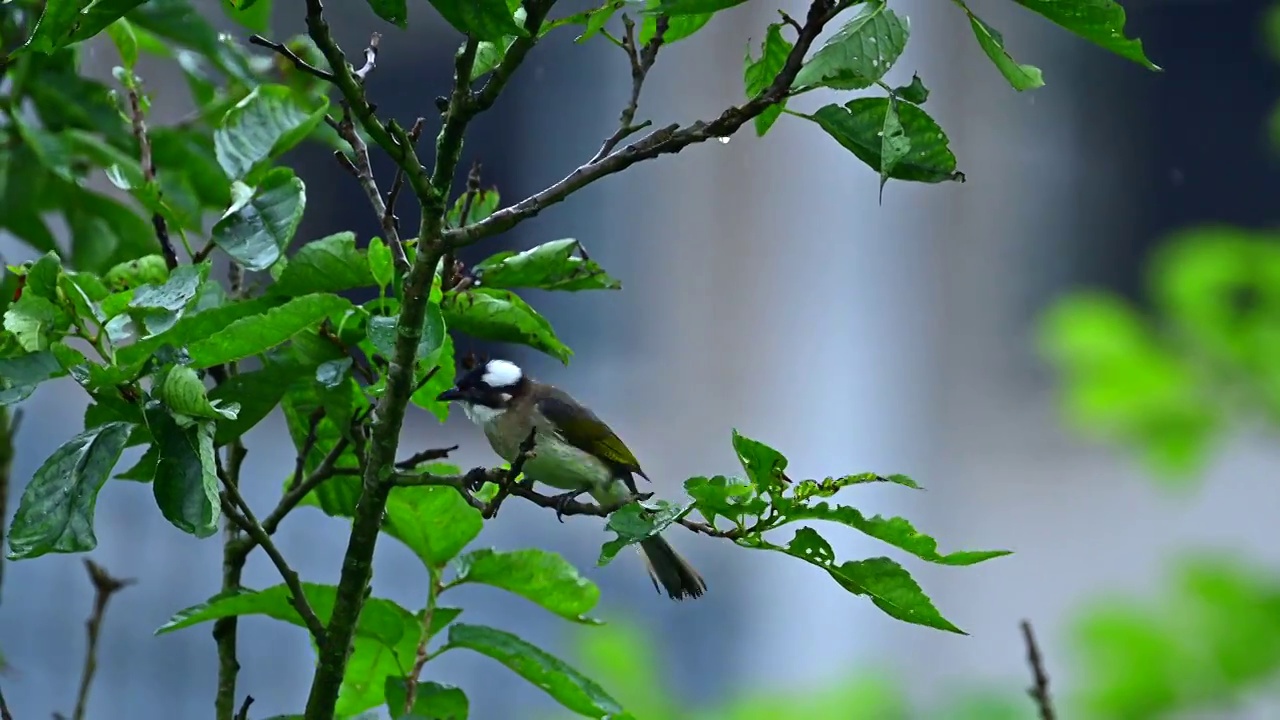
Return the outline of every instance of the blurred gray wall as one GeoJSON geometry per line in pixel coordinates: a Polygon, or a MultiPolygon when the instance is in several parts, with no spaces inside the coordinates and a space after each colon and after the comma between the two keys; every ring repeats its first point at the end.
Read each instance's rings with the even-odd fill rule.
{"type": "MultiPolygon", "coordinates": [[[[746,689],[796,687],[838,680],[863,667],[911,673],[910,691],[925,698],[976,676],[1016,692],[1026,681],[1016,623],[1025,616],[1037,621],[1059,686],[1069,684],[1069,648],[1060,642],[1065,613],[1100,589],[1147,590],[1161,577],[1161,559],[1191,540],[1260,547],[1277,491],[1258,477],[1275,457],[1244,442],[1216,466],[1208,490],[1192,499],[1158,495],[1125,457],[1068,439],[1058,428],[1050,380],[1033,356],[1032,320],[1048,298],[1143,232],[1132,183],[1150,170],[1135,135],[1133,88],[1173,81],[1178,50],[1164,47],[1169,75],[1155,77],[1074,39],[1010,4],[976,8],[1005,34],[1016,57],[1044,68],[1048,87],[1024,96],[1013,92],[981,53],[955,7],[913,0],[894,5],[912,18],[913,42],[889,81],[904,82],[917,70],[933,92],[927,107],[947,131],[969,181],[963,185],[889,185],[879,205],[874,175],[808,123],[785,117],[764,141],[745,131],[728,144],[707,144],[607,179],[471,256],[567,236],[579,238],[627,287],[618,294],[539,296],[534,299],[576,353],[571,369],[508,347],[514,357],[598,410],[638,452],[662,496],[677,497],[683,477],[736,472],[728,437],[734,426],[785,451],[797,478],[866,470],[911,473],[928,491],[868,487],[847,499],[868,511],[906,515],[948,549],[1006,547],[1018,554],[970,569],[942,569],[903,559],[945,615],[972,634],[965,638],[895,623],[809,566],[687,534],[673,539],[700,566],[712,589],[704,600],[677,605],[653,593],[636,558],[626,555],[604,570],[593,568],[603,524],[581,517],[559,525],[549,514],[513,502],[481,540],[503,549],[539,544],[562,551],[605,590],[600,615],[642,623],[661,643],[666,681],[690,700],[709,701],[746,689]],[[1232,524],[1201,522],[1231,513],[1232,524]]],[[[208,718],[216,660],[207,627],[155,638],[150,633],[174,611],[216,593],[220,548],[181,534],[155,513],[149,487],[120,482],[104,489],[98,508],[99,563],[141,581],[115,601],[105,627],[91,717],[208,718]]],[[[627,63],[604,42],[575,47],[568,31],[533,53],[510,94],[482,120],[465,150],[512,201],[568,174],[612,131],[627,88],[627,63]]],[[[12,666],[3,686],[19,719],[70,708],[92,594],[77,556],[9,564],[0,613],[0,645],[12,666]]],[[[776,17],[771,3],[752,3],[719,17],[695,39],[663,49],[640,110],[659,123],[709,117],[741,97],[741,54],[776,17]]],[[[454,35],[418,20],[410,33],[386,32],[381,62],[369,85],[383,112],[408,120],[425,114],[437,128],[431,98],[445,91],[454,35]]],[[[242,622],[242,691],[254,695],[259,715],[296,711],[304,702],[311,656],[303,631],[253,617],[242,622]]],[[[533,717],[555,707],[538,692],[481,658],[449,654],[431,676],[467,688],[478,720],[533,717]]],[[[310,196],[304,239],[351,226],[368,238],[377,228],[351,181],[322,150],[297,156],[310,196]]],[[[77,426],[85,400],[73,386],[45,387],[27,404],[16,474],[23,479],[77,426]]],[[[281,548],[307,580],[336,582],[346,535],[345,524],[302,509],[280,531],[281,548]]],[[[572,653],[573,629],[527,603],[480,588],[459,590],[469,620],[508,628],[560,652],[572,653]]],[[[273,415],[249,436],[248,499],[268,507],[292,462],[280,416],[273,415]]],[[[410,606],[421,605],[423,574],[411,554],[386,541],[377,556],[374,591],[410,606]]],[[[478,433],[459,421],[443,429],[418,412],[406,425],[405,449],[461,441],[463,467],[493,461],[478,433]]],[[[354,52],[376,25],[361,3],[329,4],[341,41],[354,52]]],[[[834,528],[826,533],[842,559],[887,554],[884,547],[834,528]]],[[[246,584],[262,587],[279,581],[260,553],[251,562],[246,584]]],[[[277,12],[277,36],[301,31],[300,10],[286,3],[277,12]]],[[[159,72],[148,82],[162,99],[182,94],[174,79],[159,72]]],[[[1144,208],[1169,197],[1152,190],[1144,208]]],[[[802,2],[782,3],[799,16],[802,2]]]]}

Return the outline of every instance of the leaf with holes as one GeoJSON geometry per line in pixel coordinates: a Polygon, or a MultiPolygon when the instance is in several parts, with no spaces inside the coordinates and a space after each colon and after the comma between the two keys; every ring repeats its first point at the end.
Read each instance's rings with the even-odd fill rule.
{"type": "Polygon", "coordinates": [[[615,532],[616,537],[603,544],[597,562],[597,566],[604,566],[611,562],[622,549],[630,545],[637,544],[657,535],[689,513],[692,507],[660,500],[643,505],[635,503],[626,505],[610,514],[605,530],[615,532]]]}
{"type": "MultiPolygon", "coordinates": [[[[896,109],[899,122],[910,145],[910,152],[889,169],[888,178],[931,183],[950,181],[964,182],[964,174],[956,171],[956,159],[949,148],[946,136],[937,124],[924,110],[910,103],[899,102],[896,109]]],[[[889,109],[889,98],[859,98],[843,105],[828,105],[805,117],[815,122],[834,139],[877,172],[881,170],[883,148],[882,135],[889,109]]]]}
{"type": "MultiPolygon", "coordinates": [[[[781,71],[793,47],[792,43],[783,38],[781,31],[783,24],[775,23],[768,26],[759,59],[752,58],[750,46],[744,59],[744,81],[745,93],[748,98],[754,98],[770,86],[781,71]]],[[[785,96],[781,101],[767,108],[755,118],[754,125],[758,136],[763,137],[780,116],[786,105],[785,96]]]]}
{"type": "Polygon", "coordinates": [[[14,560],[38,557],[50,552],[71,553],[91,550],[98,546],[93,526],[97,494],[111,473],[125,446],[133,426],[125,422],[111,422],[83,431],[59,447],[37,470],[25,489],[8,533],[9,559],[14,560]]]}

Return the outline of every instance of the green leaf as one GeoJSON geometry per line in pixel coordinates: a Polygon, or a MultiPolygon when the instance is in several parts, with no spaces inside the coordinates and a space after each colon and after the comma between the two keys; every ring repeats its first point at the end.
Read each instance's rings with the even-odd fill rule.
{"type": "Polygon", "coordinates": [[[379,237],[374,237],[370,242],[367,251],[367,260],[370,272],[377,285],[384,288],[392,284],[394,276],[394,265],[390,249],[386,243],[379,237]]]}
{"type": "Polygon", "coordinates": [[[442,306],[443,315],[448,327],[479,339],[524,344],[544,352],[566,364],[573,352],[557,339],[549,322],[515,294],[507,290],[480,287],[446,294],[442,306]]]}
{"type": "Polygon", "coordinates": [[[447,333],[440,348],[434,355],[424,358],[420,357],[415,372],[415,386],[422,385],[411,397],[412,403],[431,412],[443,423],[448,419],[451,404],[436,399],[440,393],[452,386],[453,382],[452,373],[456,367],[454,349],[452,338],[447,333]],[[425,375],[436,367],[441,368],[428,379],[425,375]]]}
{"type": "Polygon", "coordinates": [[[133,425],[123,422],[111,422],[83,431],[58,448],[36,471],[23,493],[8,533],[9,559],[14,560],[38,557],[50,552],[70,553],[92,550],[98,545],[93,529],[94,513],[98,492],[109,477],[126,444],[133,425]]]}
{"type": "MultiPolygon", "coordinates": [[[[441,347],[447,338],[445,321],[440,305],[431,301],[426,309],[422,334],[417,351],[417,360],[426,360],[441,347]]],[[[380,354],[387,358],[393,357],[399,316],[387,316],[375,315],[369,319],[367,332],[369,340],[380,354]]]]}
{"type": "Polygon", "coordinates": [[[656,8],[646,9],[646,13],[664,14],[673,17],[718,12],[744,3],[748,0],[659,0],[656,8]]]}
{"type": "Polygon", "coordinates": [[[911,143],[902,125],[898,115],[899,104],[895,96],[889,96],[886,110],[883,128],[881,132],[881,148],[879,173],[880,177],[880,196],[882,201],[884,186],[888,180],[893,169],[900,161],[908,155],[911,149],[911,143]]]}
{"type": "MultiPolygon", "coordinates": [[[[713,16],[713,12],[690,14],[681,14],[669,17],[668,27],[663,36],[663,44],[668,45],[691,36],[707,24],[713,16]]],[[[660,6],[661,0],[647,0],[645,13],[641,16],[641,24],[637,41],[640,46],[646,45],[656,36],[657,26],[657,18],[662,14],[668,14],[660,6]]]]}
{"type": "Polygon", "coordinates": [[[404,543],[429,567],[441,567],[456,556],[478,535],[483,526],[481,512],[468,504],[456,490],[446,487],[398,487],[392,490],[387,502],[383,531],[404,543]]]}
{"type": "Polygon", "coordinates": [[[268,297],[236,302],[187,315],[182,318],[169,330],[159,335],[144,339],[117,350],[116,361],[118,366],[127,367],[143,363],[162,346],[167,344],[176,347],[183,347],[198,341],[202,341],[223,330],[236,321],[252,316],[257,316],[282,303],[280,298],[268,297]]]}
{"type": "Polygon", "coordinates": [[[146,0],[97,0],[79,13],[66,40],[66,44],[83,41],[95,36],[111,25],[138,6],[146,0]]]}
{"type": "Polygon", "coordinates": [[[472,224],[485,220],[497,210],[500,204],[500,195],[496,189],[481,189],[473,192],[467,192],[457,198],[452,206],[446,214],[446,222],[450,227],[457,228],[467,224],[472,224]],[[468,201],[470,195],[471,201],[468,207],[468,201]],[[464,221],[463,215],[465,210],[466,216],[464,221]]]}
{"type": "Polygon", "coordinates": [[[4,315],[4,329],[12,333],[19,346],[27,352],[36,352],[49,349],[70,325],[71,319],[68,315],[50,301],[33,293],[24,292],[21,298],[9,306],[4,315]]]}
{"type": "Polygon", "coordinates": [[[322,96],[315,98],[320,104],[313,108],[302,104],[298,96],[287,85],[257,85],[251,92],[226,113],[219,128],[214,133],[215,152],[218,161],[229,178],[235,180],[248,178],[265,163],[283,154],[306,138],[322,121],[328,109],[327,99],[322,96]]]}
{"type": "Polygon", "coordinates": [[[745,479],[720,475],[711,478],[697,477],[687,479],[684,485],[686,491],[695,502],[694,507],[708,522],[714,525],[717,516],[726,518],[739,527],[745,526],[749,518],[758,517],[768,509],[768,503],[759,496],[754,485],[745,479]]]}
{"type": "Polygon", "coordinates": [[[910,84],[905,86],[899,86],[893,89],[893,93],[900,99],[910,103],[918,105],[926,102],[929,96],[929,91],[924,85],[918,74],[913,74],[912,80],[910,84]]]}
{"type": "Polygon", "coordinates": [[[137,288],[128,304],[129,308],[139,311],[147,336],[157,335],[171,329],[182,316],[197,294],[200,286],[206,279],[211,265],[207,262],[196,265],[181,265],[160,285],[149,284],[137,288]]]}
{"type": "Polygon", "coordinates": [[[1037,66],[1018,64],[1005,48],[1003,37],[1000,33],[962,5],[968,15],[972,30],[980,46],[992,62],[1000,71],[1015,90],[1023,91],[1044,86],[1043,74],[1037,66]]]}
{"type": "Polygon", "coordinates": [[[621,289],[621,283],[611,277],[594,261],[587,257],[581,244],[573,239],[563,239],[549,242],[519,253],[505,252],[491,256],[474,267],[477,280],[486,287],[509,288],[521,287],[553,290],[574,291],[592,289],[621,289]]]}
{"type": "Polygon", "coordinates": [[[374,282],[369,261],[363,253],[356,249],[354,232],[340,232],[303,245],[290,259],[273,287],[274,291],[286,295],[294,296],[317,292],[334,292],[371,286],[374,282]]]}
{"type": "Polygon", "coordinates": [[[732,444],[739,460],[752,484],[758,493],[778,492],[785,487],[785,472],[788,462],[781,453],[765,444],[740,434],[735,428],[732,435],[732,444]]]}
{"type": "Polygon", "coordinates": [[[512,634],[486,626],[456,624],[450,627],[448,643],[441,651],[453,648],[466,648],[497,660],[548,694],[567,708],[582,715],[599,718],[620,715],[624,712],[617,702],[602,688],[563,661],[512,634]]]}
{"type": "Polygon", "coordinates": [[[407,27],[407,0],[367,0],[368,4],[380,18],[401,28],[407,27]]]}
{"type": "Polygon", "coordinates": [[[1020,5],[1041,15],[1062,27],[1120,56],[1138,63],[1151,70],[1162,69],[1150,61],[1144,53],[1141,41],[1126,38],[1123,31],[1126,19],[1124,8],[1112,0],[1075,0],[1069,3],[1058,0],[1013,0],[1020,5]]]}
{"type": "Polygon", "coordinates": [[[867,88],[884,76],[902,53],[909,37],[909,27],[899,16],[885,6],[882,0],[878,0],[865,6],[862,12],[847,23],[834,35],[824,43],[802,67],[793,83],[793,87],[822,86],[846,90],[867,88]]]}
{"type": "Polygon", "coordinates": [[[557,614],[570,620],[592,622],[586,615],[597,604],[600,594],[599,587],[580,575],[573,565],[556,553],[535,549],[506,552],[498,552],[492,549],[481,549],[459,557],[455,562],[456,577],[446,587],[451,587],[470,582],[482,583],[503,589],[526,598],[557,614]]]}
{"type": "Polygon", "coordinates": [[[181,530],[201,538],[208,537],[216,533],[221,512],[218,477],[216,473],[213,441],[215,427],[212,421],[198,421],[181,424],[167,412],[157,409],[147,411],[147,423],[159,451],[153,487],[156,502],[165,518],[181,530]]]}
{"type": "Polygon", "coordinates": [[[222,0],[223,9],[229,17],[244,27],[258,33],[267,33],[270,29],[270,19],[272,7],[272,0],[222,0]]]}
{"type": "Polygon", "coordinates": [[[965,566],[1012,554],[1005,550],[975,551],[958,551],[946,554],[939,554],[937,540],[916,530],[909,521],[901,517],[887,518],[877,515],[868,518],[853,507],[838,505],[832,506],[825,502],[808,505],[785,498],[773,503],[780,517],[768,526],[772,528],[788,523],[809,520],[825,520],[840,523],[901,549],[929,562],[951,566],[965,566]]]}
{"type": "MultiPolygon", "coordinates": [[[[933,119],[922,108],[902,101],[897,106],[898,119],[911,146],[909,154],[889,169],[888,176],[895,179],[933,183],[948,181],[964,182],[964,174],[956,171],[956,160],[948,146],[947,137],[933,119]]],[[[822,107],[814,115],[805,117],[815,122],[834,139],[877,172],[881,170],[882,142],[881,136],[889,109],[889,100],[885,98],[859,98],[841,106],[832,104],[822,107]]]]}
{"type": "Polygon", "coordinates": [[[459,688],[432,682],[417,682],[415,688],[415,700],[407,715],[404,715],[407,698],[406,677],[389,676],[386,680],[384,691],[387,707],[392,718],[403,720],[467,720],[469,713],[469,701],[464,692],[459,688]]]}
{"type": "Polygon", "coordinates": [[[430,0],[435,9],[456,29],[463,34],[471,35],[480,40],[499,42],[506,36],[527,36],[528,32],[515,21],[513,12],[508,5],[507,0],[430,0]]]}
{"type": "Polygon", "coordinates": [[[825,569],[838,584],[851,593],[869,597],[876,606],[890,616],[900,620],[960,634],[964,632],[941,616],[928,597],[905,569],[890,559],[882,557],[836,564],[835,554],[828,543],[814,530],[806,527],[800,529],[784,549],[759,539],[739,543],[787,553],[825,569]]]}
{"type": "Polygon", "coordinates": [[[659,534],[668,527],[688,514],[693,506],[683,506],[666,501],[659,500],[643,505],[637,502],[626,505],[609,515],[605,530],[615,532],[617,537],[603,544],[597,563],[598,566],[604,566],[611,562],[622,549],[659,534]]]}
{"type": "Polygon", "coordinates": [[[305,210],[305,184],[289,168],[275,168],[267,173],[259,186],[253,189],[252,194],[245,202],[234,202],[212,229],[211,239],[220,247],[248,270],[257,271],[265,270],[278,260],[291,241],[305,210]]]}
{"type": "Polygon", "coordinates": [[[235,402],[225,407],[219,407],[208,398],[204,383],[193,369],[187,366],[176,366],[165,373],[163,381],[158,390],[158,396],[171,411],[192,418],[236,420],[239,407],[235,402]]]}
{"type": "Polygon", "coordinates": [[[63,376],[66,372],[52,352],[42,351],[6,358],[0,358],[0,407],[11,405],[20,402],[30,396],[39,384],[48,380],[63,376]]]}
{"type": "Polygon", "coordinates": [[[51,0],[44,5],[43,10],[31,35],[22,48],[44,53],[51,53],[63,45],[73,26],[77,15],[87,6],[91,4],[92,0],[51,0]]]}
{"type": "Polygon", "coordinates": [[[121,17],[106,27],[109,36],[120,54],[124,67],[132,73],[138,58],[138,42],[132,27],[125,18],[121,17]]]}
{"type": "Polygon", "coordinates": [[[229,377],[208,393],[210,400],[215,403],[234,404],[239,406],[238,414],[233,420],[219,421],[215,438],[215,446],[221,446],[246,433],[264,419],[280,401],[292,382],[297,380],[298,366],[292,363],[270,362],[263,369],[252,372],[243,372],[229,377]]]}
{"type": "Polygon", "coordinates": [[[320,322],[327,317],[351,307],[350,302],[338,296],[319,293],[294,298],[261,314],[241,318],[209,336],[191,344],[188,350],[194,367],[203,368],[257,355],[284,342],[297,333],[320,322]]]}
{"type": "MultiPolygon", "coordinates": [[[[793,47],[792,43],[783,38],[781,33],[782,23],[775,23],[768,26],[759,59],[753,59],[749,45],[744,61],[744,81],[745,93],[748,98],[754,98],[766,90],[773,82],[782,69],[793,47]]],[[[754,120],[757,135],[763,137],[780,116],[786,105],[785,97],[782,101],[769,107],[754,120]]]]}

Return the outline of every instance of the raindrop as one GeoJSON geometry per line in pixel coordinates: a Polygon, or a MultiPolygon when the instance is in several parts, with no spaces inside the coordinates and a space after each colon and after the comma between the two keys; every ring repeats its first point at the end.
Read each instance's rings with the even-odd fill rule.
{"type": "Polygon", "coordinates": [[[729,136],[717,136],[717,141],[722,144],[727,144],[731,141],[729,136]]]}

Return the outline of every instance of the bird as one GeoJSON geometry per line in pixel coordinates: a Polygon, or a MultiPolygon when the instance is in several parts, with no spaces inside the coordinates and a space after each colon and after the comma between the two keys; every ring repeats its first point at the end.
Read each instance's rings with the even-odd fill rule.
{"type": "MultiPolygon", "coordinates": [[[[555,496],[559,510],[585,492],[602,505],[617,505],[637,495],[634,475],[649,480],[630,449],[602,419],[563,390],[529,377],[516,363],[501,359],[490,359],[458,374],[453,387],[439,394],[437,400],[457,404],[469,420],[482,429],[493,451],[509,463],[515,463],[529,437],[533,436],[533,450],[525,459],[521,469],[525,478],[566,492],[555,496]]],[[[706,592],[706,583],[698,572],[659,534],[642,540],[638,545],[656,589],[675,600],[698,598],[706,592]]]]}

